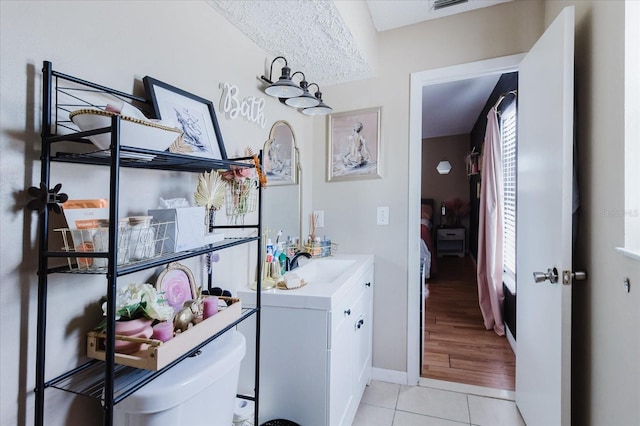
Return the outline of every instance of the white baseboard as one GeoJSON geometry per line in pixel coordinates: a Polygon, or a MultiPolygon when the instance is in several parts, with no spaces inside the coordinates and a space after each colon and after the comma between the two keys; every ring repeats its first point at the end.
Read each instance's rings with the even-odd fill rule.
{"type": "Polygon", "coordinates": [[[376,368],[374,367],[372,370],[372,379],[377,381],[381,381],[391,383],[407,385],[408,383],[407,372],[401,371],[392,370],[376,368]]]}

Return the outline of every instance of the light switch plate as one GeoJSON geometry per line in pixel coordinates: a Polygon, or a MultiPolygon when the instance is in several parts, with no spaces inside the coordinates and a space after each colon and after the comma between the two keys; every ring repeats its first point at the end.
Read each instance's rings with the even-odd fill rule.
{"type": "Polygon", "coordinates": [[[389,223],[389,207],[384,206],[386,207],[378,207],[377,210],[377,225],[388,225],[389,223]]]}
{"type": "Polygon", "coordinates": [[[314,213],[315,227],[318,228],[324,227],[324,211],[314,211],[314,213]]]}

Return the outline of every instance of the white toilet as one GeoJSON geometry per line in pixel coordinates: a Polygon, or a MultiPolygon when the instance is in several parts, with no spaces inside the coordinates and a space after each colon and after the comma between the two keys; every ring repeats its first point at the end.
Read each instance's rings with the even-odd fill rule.
{"type": "Polygon", "coordinates": [[[114,408],[114,425],[125,426],[176,426],[180,425],[199,426],[228,426],[232,424],[239,376],[240,364],[246,353],[246,345],[244,336],[233,329],[202,348],[200,355],[188,358],[143,387],[119,403],[114,408]]]}

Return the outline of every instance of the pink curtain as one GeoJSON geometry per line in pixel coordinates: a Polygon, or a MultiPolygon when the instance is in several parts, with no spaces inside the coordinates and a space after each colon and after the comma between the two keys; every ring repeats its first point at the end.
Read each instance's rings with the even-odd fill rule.
{"type": "Polygon", "coordinates": [[[499,335],[505,334],[502,316],[502,308],[504,297],[502,283],[503,261],[503,183],[500,134],[496,109],[492,107],[487,116],[488,120],[484,143],[484,151],[481,171],[482,175],[479,214],[477,278],[479,302],[486,329],[492,329],[499,335]]]}

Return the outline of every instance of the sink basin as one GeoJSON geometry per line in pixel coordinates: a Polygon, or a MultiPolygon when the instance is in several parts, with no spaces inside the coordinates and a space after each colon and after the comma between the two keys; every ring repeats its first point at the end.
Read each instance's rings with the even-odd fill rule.
{"type": "Polygon", "coordinates": [[[322,282],[327,283],[333,282],[337,278],[356,262],[355,260],[349,259],[318,258],[320,259],[314,259],[295,269],[292,272],[304,279],[308,284],[313,283],[318,283],[322,282]]]}
{"type": "MultiPolygon", "coordinates": [[[[261,296],[262,307],[281,307],[316,310],[330,310],[337,309],[337,304],[350,290],[356,286],[365,272],[374,265],[374,256],[370,254],[337,254],[332,256],[309,259],[301,259],[300,266],[286,274],[294,274],[305,281],[307,285],[294,287],[297,282],[291,280],[292,288],[285,289],[280,287],[262,291],[261,296]]],[[[257,292],[248,286],[238,289],[236,294],[242,300],[243,306],[253,307],[257,305],[257,292]]]]}

